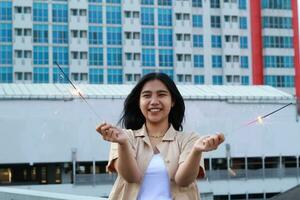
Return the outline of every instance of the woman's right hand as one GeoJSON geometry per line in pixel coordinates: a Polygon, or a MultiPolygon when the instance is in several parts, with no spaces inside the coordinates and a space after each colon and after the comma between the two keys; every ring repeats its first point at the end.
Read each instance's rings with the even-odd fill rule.
{"type": "Polygon", "coordinates": [[[128,137],[123,131],[123,130],[117,127],[110,125],[112,124],[105,123],[101,123],[96,129],[97,132],[101,134],[104,140],[112,142],[119,143],[120,145],[124,144],[128,141],[128,137]]]}

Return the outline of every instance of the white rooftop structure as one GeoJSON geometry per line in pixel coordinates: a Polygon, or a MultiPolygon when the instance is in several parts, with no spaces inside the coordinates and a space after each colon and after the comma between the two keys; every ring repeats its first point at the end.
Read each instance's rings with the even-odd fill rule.
{"type": "MultiPolygon", "coordinates": [[[[300,172],[297,167],[285,169],[283,163],[286,158],[293,158],[294,165],[299,166],[300,158],[299,152],[300,130],[299,116],[297,117],[294,97],[277,89],[267,86],[241,86],[177,85],[185,100],[186,109],[183,127],[185,132],[194,131],[202,135],[224,132],[226,140],[216,151],[205,153],[204,157],[208,164],[207,173],[210,181],[203,180],[199,182],[201,194],[211,193],[218,195],[260,194],[275,193],[285,191],[299,183],[300,172]],[[261,168],[245,170],[243,167],[236,169],[237,177],[229,177],[227,168],[215,169],[219,161],[227,163],[227,167],[232,163],[241,163],[247,167],[248,159],[251,166],[250,160],[260,160],[261,168]],[[289,103],[293,104],[265,119],[263,124],[244,125],[250,121],[280,108],[289,103]],[[264,165],[270,160],[276,162],[276,168],[268,168],[264,165]]],[[[83,189],[88,195],[97,196],[106,196],[110,191],[112,185],[103,181],[111,178],[102,173],[96,175],[90,172],[86,174],[76,174],[76,181],[79,185],[81,180],[91,180],[90,184],[102,180],[102,185],[92,186],[86,190],[81,187],[66,186],[71,176],[71,171],[64,172],[68,167],[89,163],[86,169],[95,168],[96,163],[103,165],[108,160],[109,142],[103,141],[94,128],[104,120],[116,125],[122,111],[124,100],[134,86],[130,85],[96,85],[76,84],[77,88],[86,98],[94,113],[89,110],[85,102],[80,99],[71,84],[0,84],[0,136],[0,166],[23,166],[30,167],[62,164],[62,183],[54,186],[60,186],[60,190],[49,185],[38,185],[32,189],[55,192],[64,190],[69,193],[82,195],[83,189]]]]}
{"type": "MultiPolygon", "coordinates": [[[[289,94],[269,86],[226,86],[204,85],[178,85],[180,92],[185,99],[212,100],[236,100],[273,101],[290,101],[295,98],[289,94]]],[[[48,100],[53,99],[80,98],[76,91],[71,84],[0,84],[0,99],[46,99],[48,100]]],[[[123,99],[128,95],[134,86],[132,85],[101,85],[79,84],[75,87],[83,94],[85,98],[92,99],[105,99],[109,98],[118,99],[123,99]]]]}

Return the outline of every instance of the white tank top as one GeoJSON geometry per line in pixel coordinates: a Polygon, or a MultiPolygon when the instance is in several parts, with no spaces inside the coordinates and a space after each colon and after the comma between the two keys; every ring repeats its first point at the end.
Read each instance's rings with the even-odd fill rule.
{"type": "Polygon", "coordinates": [[[145,173],[142,184],[140,188],[140,189],[137,200],[171,200],[170,184],[169,179],[168,173],[165,166],[164,162],[160,154],[154,154],[145,173]]]}

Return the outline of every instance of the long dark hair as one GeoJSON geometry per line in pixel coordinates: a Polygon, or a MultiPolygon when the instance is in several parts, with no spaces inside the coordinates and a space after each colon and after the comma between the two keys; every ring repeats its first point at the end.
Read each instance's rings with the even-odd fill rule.
{"type": "Polygon", "coordinates": [[[132,90],[125,100],[123,112],[121,117],[118,123],[127,129],[135,130],[140,129],[145,122],[145,118],[142,113],[140,109],[139,104],[140,94],[143,87],[147,82],[154,80],[159,80],[167,87],[171,94],[172,100],[174,102],[174,106],[171,109],[168,117],[169,121],[173,126],[175,130],[182,130],[182,123],[184,118],[185,106],[183,98],[180,93],[178,89],[172,79],[167,75],[163,73],[149,73],[141,78],[140,80],[132,90]]]}

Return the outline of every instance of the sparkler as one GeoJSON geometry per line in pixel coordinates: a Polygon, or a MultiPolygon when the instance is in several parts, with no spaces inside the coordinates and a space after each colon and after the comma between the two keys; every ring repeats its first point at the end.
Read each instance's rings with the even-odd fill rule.
{"type": "MultiPolygon", "coordinates": [[[[262,124],[264,119],[270,116],[271,115],[272,115],[289,106],[293,104],[294,103],[289,103],[273,111],[262,116],[258,116],[255,120],[253,120],[243,125],[232,131],[230,132],[233,133],[241,129],[249,126],[257,122],[257,123],[262,124]]],[[[227,170],[229,175],[232,177],[234,177],[238,174],[237,173],[232,167],[231,165],[227,170]]],[[[228,158],[231,160],[230,155],[228,158]]],[[[225,149],[227,150],[225,151],[231,151],[229,150],[225,149]]]]}
{"type": "Polygon", "coordinates": [[[269,113],[262,116],[258,116],[256,119],[249,122],[239,127],[233,131],[231,132],[236,132],[236,131],[241,129],[242,128],[246,127],[257,122],[257,123],[262,124],[264,119],[270,116],[271,115],[276,114],[274,113],[278,112],[283,109],[293,104],[294,103],[289,103],[269,113]]]}
{"type": "Polygon", "coordinates": [[[74,89],[74,90],[75,91],[70,93],[78,95],[80,96],[83,101],[84,99],[84,101],[89,108],[91,112],[95,114],[100,120],[101,118],[96,112],[94,109],[88,102],[78,88],[76,87],[65,73],[57,62],[55,62],[55,63],[58,67],[62,73],[64,79],[65,77],[70,84],[71,84],[74,89]]]}

